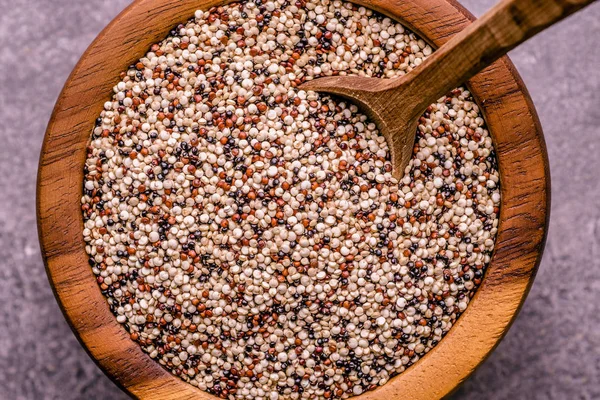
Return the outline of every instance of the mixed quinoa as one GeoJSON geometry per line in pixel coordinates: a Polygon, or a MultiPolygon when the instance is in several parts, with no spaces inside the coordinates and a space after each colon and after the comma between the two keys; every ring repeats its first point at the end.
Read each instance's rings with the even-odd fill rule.
{"type": "Polygon", "coordinates": [[[179,26],[124,73],[96,123],[87,152],[82,203],[86,249],[92,269],[113,313],[144,351],[178,377],[214,395],[230,399],[345,398],[371,390],[399,374],[434,347],[466,309],[489,263],[497,230],[500,199],[499,180],[493,144],[478,108],[468,91],[460,87],[430,106],[420,120],[413,158],[400,182],[392,177],[389,148],[375,126],[351,103],[298,88],[304,81],[324,76],[348,74],[392,78],[408,73],[433,52],[431,47],[397,22],[362,7],[339,1],[254,0],[195,12],[195,18],[179,26]]]}

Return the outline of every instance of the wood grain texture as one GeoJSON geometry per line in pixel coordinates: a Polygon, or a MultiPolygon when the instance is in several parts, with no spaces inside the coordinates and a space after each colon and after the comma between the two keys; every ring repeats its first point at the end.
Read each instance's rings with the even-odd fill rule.
{"type": "Polygon", "coordinates": [[[309,81],[302,85],[303,89],[334,94],[349,99],[360,106],[376,122],[381,133],[385,136],[390,147],[394,177],[401,179],[412,157],[419,118],[424,114],[428,106],[462,83],[467,81],[482,70],[520,44],[547,28],[588,5],[592,4],[596,0],[503,0],[468,27],[457,34],[423,62],[417,69],[401,77],[388,79],[353,76],[331,76],[309,81]]]}
{"type": "MultiPolygon", "coordinates": [[[[117,17],[98,37],[82,57],[63,89],[48,126],[39,164],[37,204],[39,238],[49,278],[58,301],[75,334],[97,364],[122,388],[135,398],[150,399],[216,399],[171,375],[142,351],[111,313],[88,264],[82,237],[83,223],[80,205],[86,148],[93,125],[121,72],[146,52],[150,45],[163,39],[173,26],[190,18],[196,9],[206,9],[225,2],[214,0],[138,0],[117,17]]],[[[543,251],[548,223],[550,186],[547,155],[540,125],[530,98],[520,78],[507,58],[502,58],[470,80],[470,89],[483,110],[497,150],[501,180],[502,205],[496,249],[482,284],[467,310],[443,340],[428,354],[406,371],[379,389],[362,395],[362,399],[408,398],[417,400],[443,398],[463,382],[497,345],[515,317],[531,285],[543,251]]],[[[399,20],[438,48],[467,26],[473,17],[453,0],[356,0],[361,4],[399,20]]]]}

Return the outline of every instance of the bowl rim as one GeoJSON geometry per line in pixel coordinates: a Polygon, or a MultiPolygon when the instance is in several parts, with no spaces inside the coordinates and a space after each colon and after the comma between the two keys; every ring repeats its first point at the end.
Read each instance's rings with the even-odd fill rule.
{"type": "MultiPolygon", "coordinates": [[[[143,352],[112,314],[89,266],[82,237],[83,223],[80,205],[86,149],[94,122],[122,72],[146,51],[150,45],[163,39],[172,27],[191,18],[196,9],[206,9],[233,2],[214,0],[137,0],[116,17],[98,36],[85,52],[69,77],[58,99],[47,128],[39,162],[36,206],[39,238],[48,277],[58,303],[74,334],[90,356],[112,381],[133,397],[147,399],[217,399],[174,376],[143,352]],[[151,28],[147,22],[151,19],[156,22],[151,28]]],[[[526,87],[509,59],[505,56],[469,81],[468,86],[484,114],[498,157],[502,199],[496,248],[482,283],[467,309],[436,347],[404,372],[377,389],[357,396],[362,399],[381,399],[409,394],[412,399],[442,398],[454,391],[496,347],[516,317],[529,291],[541,259],[546,239],[550,207],[550,178],[548,158],[540,122],[526,87]]],[[[357,4],[373,9],[399,21],[437,48],[469,24],[475,17],[454,0],[405,0],[398,2],[383,0],[351,0],[357,4]]]]}

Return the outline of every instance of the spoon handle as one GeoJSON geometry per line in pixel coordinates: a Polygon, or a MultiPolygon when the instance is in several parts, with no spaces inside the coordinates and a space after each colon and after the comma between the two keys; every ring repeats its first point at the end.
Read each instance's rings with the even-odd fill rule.
{"type": "Polygon", "coordinates": [[[595,1],[593,0],[503,0],[436,51],[419,67],[410,73],[398,88],[404,96],[411,95],[413,99],[415,117],[418,117],[433,99],[438,99],[452,89],[467,81],[483,69],[512,49],[541,31],[595,1]]]}

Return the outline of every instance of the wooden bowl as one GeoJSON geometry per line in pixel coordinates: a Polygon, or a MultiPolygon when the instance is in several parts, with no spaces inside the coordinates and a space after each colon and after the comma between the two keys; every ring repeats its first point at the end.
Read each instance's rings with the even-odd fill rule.
{"type": "MultiPolygon", "coordinates": [[[[86,148],[95,120],[110,97],[121,72],[143,55],[150,45],[163,39],[172,27],[192,17],[195,10],[225,4],[224,0],[138,0],[118,16],[98,37],[82,57],[62,91],[47,129],[39,167],[37,205],[39,236],[48,275],[58,301],[75,334],[91,356],[107,375],[132,396],[145,399],[216,399],[172,375],[142,351],[111,313],[89,265],[82,238],[83,222],[80,206],[86,148]]],[[[363,399],[409,398],[414,400],[440,398],[449,394],[463,382],[497,345],[515,318],[530,288],[544,248],[549,212],[549,167],[542,131],[531,100],[524,85],[508,58],[503,58],[470,81],[470,88],[484,113],[498,156],[502,199],[499,230],[495,252],[482,284],[465,312],[442,341],[423,358],[384,386],[359,396],[363,399]]],[[[356,0],[361,4],[401,21],[437,48],[472,21],[474,17],[453,0],[356,0]]]]}

